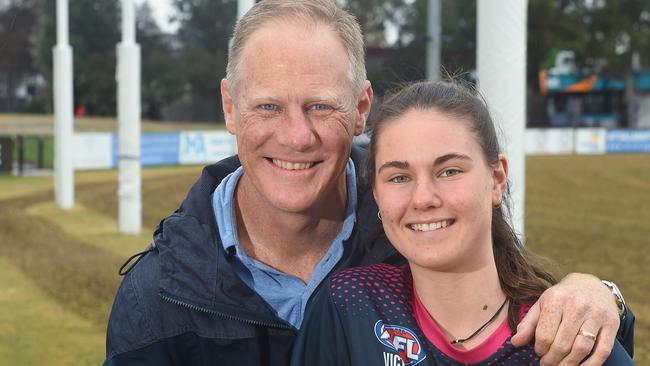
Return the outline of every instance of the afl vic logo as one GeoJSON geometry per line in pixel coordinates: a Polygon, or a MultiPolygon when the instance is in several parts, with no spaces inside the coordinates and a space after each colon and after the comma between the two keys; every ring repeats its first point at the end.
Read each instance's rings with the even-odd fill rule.
{"type": "Polygon", "coordinates": [[[416,334],[411,330],[405,327],[394,325],[390,325],[384,324],[380,319],[375,323],[374,330],[377,340],[385,346],[397,354],[384,352],[384,360],[386,366],[396,366],[400,365],[407,366],[415,366],[427,357],[416,334]]]}

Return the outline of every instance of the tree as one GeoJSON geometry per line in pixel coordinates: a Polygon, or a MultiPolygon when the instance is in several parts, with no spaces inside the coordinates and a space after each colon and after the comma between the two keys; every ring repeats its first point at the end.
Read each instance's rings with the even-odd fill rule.
{"type": "MultiPolygon", "coordinates": [[[[364,30],[368,46],[378,45],[386,49],[383,65],[379,68],[368,67],[368,75],[379,94],[404,82],[418,80],[425,78],[427,35],[427,0],[380,1],[376,0],[350,0],[348,7],[358,18],[364,30]],[[394,44],[388,44],[385,38],[388,29],[396,35],[394,44]]],[[[442,16],[441,64],[447,73],[454,76],[463,75],[475,68],[476,30],[476,0],[441,0],[442,16]]]]}
{"type": "Polygon", "coordinates": [[[601,72],[612,75],[623,76],[630,72],[633,52],[637,52],[644,57],[645,64],[650,67],[650,5],[647,0],[603,0],[593,2],[590,6],[582,5],[586,8],[584,22],[587,29],[586,36],[586,64],[594,68],[598,67],[601,72]],[[599,68],[601,60],[606,60],[604,64],[599,68]]]}
{"type": "Polygon", "coordinates": [[[644,58],[642,62],[646,67],[650,67],[650,11],[647,0],[601,0],[597,1],[577,0],[529,0],[529,29],[528,38],[529,80],[536,83],[536,76],[539,69],[553,67],[555,52],[565,49],[575,51],[577,64],[589,70],[621,78],[630,72],[632,55],[636,51],[644,58]]]}
{"type": "MultiPolygon", "coordinates": [[[[115,115],[116,107],[116,80],[115,76],[116,54],[116,44],[120,41],[119,22],[119,1],[111,0],[89,0],[85,1],[70,1],[69,6],[69,17],[70,43],[73,49],[74,95],[74,106],[84,106],[88,114],[99,115],[115,115]]],[[[52,49],[56,43],[56,23],[55,0],[39,0],[39,31],[35,46],[37,62],[48,83],[48,89],[52,91],[52,49]]]]}
{"type": "Polygon", "coordinates": [[[408,8],[403,0],[338,0],[337,3],[345,8],[351,13],[355,15],[362,29],[366,45],[370,47],[387,47],[386,33],[387,27],[392,27],[397,28],[402,26],[408,16],[405,12],[408,8]]]}
{"type": "Polygon", "coordinates": [[[178,38],[182,46],[180,52],[188,93],[193,101],[193,107],[188,110],[187,120],[204,119],[206,115],[210,120],[222,120],[220,85],[221,78],[225,76],[229,41],[236,18],[237,0],[174,0],[174,5],[177,10],[177,15],[175,19],[179,24],[178,38]]]}
{"type": "Polygon", "coordinates": [[[36,16],[33,10],[33,0],[11,0],[0,12],[0,59],[0,109],[11,111],[21,110],[21,106],[15,92],[19,85],[25,83],[27,78],[34,76],[36,72],[34,60],[31,51],[31,42],[30,37],[36,26],[36,16]]]}
{"type": "Polygon", "coordinates": [[[162,32],[153,18],[152,9],[147,1],[137,8],[137,41],[141,47],[141,73],[142,113],[144,118],[158,120],[163,117],[163,107],[171,104],[182,97],[185,83],[184,73],[178,71],[184,69],[179,53],[173,46],[177,42],[174,36],[162,32]]]}

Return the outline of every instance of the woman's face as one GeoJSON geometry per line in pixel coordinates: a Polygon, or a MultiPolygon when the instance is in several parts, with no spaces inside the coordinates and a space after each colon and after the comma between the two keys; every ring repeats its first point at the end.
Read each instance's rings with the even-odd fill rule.
{"type": "Polygon", "coordinates": [[[507,160],[500,156],[497,168],[488,165],[474,134],[469,130],[469,122],[461,118],[450,116],[433,109],[421,110],[414,109],[385,125],[377,142],[375,182],[373,192],[379,206],[385,231],[392,244],[413,265],[437,271],[470,271],[485,265],[492,257],[491,225],[492,207],[499,204],[507,182],[507,160]]]}

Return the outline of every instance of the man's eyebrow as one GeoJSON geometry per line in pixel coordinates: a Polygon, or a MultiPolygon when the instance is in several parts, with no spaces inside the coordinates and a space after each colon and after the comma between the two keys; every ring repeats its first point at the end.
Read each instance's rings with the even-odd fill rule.
{"type": "Polygon", "coordinates": [[[378,173],[387,168],[392,168],[405,169],[409,167],[409,163],[405,161],[390,161],[381,165],[378,170],[378,173]]]}

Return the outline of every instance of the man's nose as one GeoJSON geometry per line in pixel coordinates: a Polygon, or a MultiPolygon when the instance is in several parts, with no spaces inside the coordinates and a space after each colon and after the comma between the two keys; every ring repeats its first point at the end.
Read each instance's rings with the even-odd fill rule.
{"type": "Polygon", "coordinates": [[[317,135],[312,122],[303,110],[297,108],[292,110],[288,110],[282,125],[277,132],[279,142],[283,145],[291,148],[296,151],[305,151],[312,147],[317,142],[317,135]]]}

